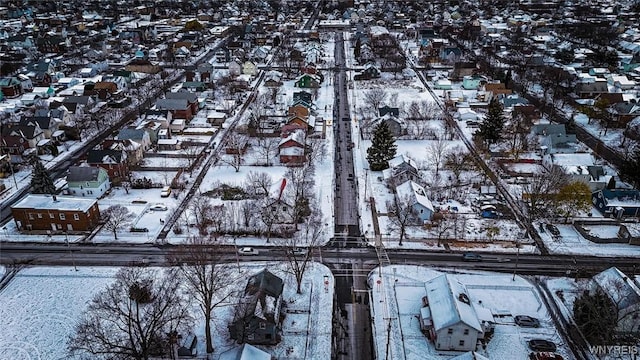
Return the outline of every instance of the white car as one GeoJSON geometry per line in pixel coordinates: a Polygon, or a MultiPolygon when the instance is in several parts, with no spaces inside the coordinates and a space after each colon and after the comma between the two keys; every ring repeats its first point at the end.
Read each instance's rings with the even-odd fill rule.
{"type": "Polygon", "coordinates": [[[259,254],[258,250],[251,247],[243,247],[238,249],[238,254],[243,255],[257,255],[259,254]]]}
{"type": "Polygon", "coordinates": [[[149,207],[149,210],[156,211],[167,211],[168,209],[166,205],[162,204],[154,204],[149,207]]]}

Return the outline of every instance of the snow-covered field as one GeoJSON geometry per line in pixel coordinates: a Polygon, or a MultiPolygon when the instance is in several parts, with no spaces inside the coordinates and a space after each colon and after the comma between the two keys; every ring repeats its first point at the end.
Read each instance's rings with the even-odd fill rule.
{"type": "Polygon", "coordinates": [[[0,356],[1,360],[57,360],[68,359],[66,348],[67,338],[72,334],[76,321],[94,295],[111,283],[117,269],[111,268],[80,267],[77,272],[71,267],[40,267],[23,269],[0,294],[0,356]]]}
{"type": "MultiPolygon", "coordinates": [[[[0,360],[56,360],[69,359],[66,350],[66,340],[73,332],[75,323],[93,297],[112,282],[118,268],[79,267],[77,271],[70,267],[39,267],[22,270],[0,294],[0,360]]],[[[235,283],[236,290],[241,291],[246,286],[247,277],[266,268],[282,278],[285,282],[283,298],[287,305],[282,342],[275,347],[260,347],[277,358],[330,359],[334,279],[327,267],[317,263],[310,263],[303,281],[303,294],[296,294],[295,278],[287,272],[285,264],[250,263],[241,265],[240,271],[244,276],[235,283]]],[[[214,311],[214,329],[224,329],[214,333],[215,352],[213,358],[236,345],[227,335],[226,326],[233,314],[233,306],[221,306],[214,311]]],[[[204,341],[204,324],[194,303],[194,314],[197,320],[195,331],[199,340],[198,347],[199,354],[205,354],[204,341]]]]}
{"type": "MultiPolygon", "coordinates": [[[[608,256],[640,256],[640,246],[624,244],[598,244],[585,239],[571,224],[557,224],[556,226],[561,234],[557,237],[553,237],[548,231],[540,234],[547,248],[551,253],[558,254],[583,255],[608,256]]],[[[611,226],[607,226],[601,231],[594,226],[590,228],[594,230],[594,235],[597,234],[612,236],[611,226]]]]}
{"type": "MultiPolygon", "coordinates": [[[[472,273],[455,273],[455,278],[466,286],[472,302],[479,304],[495,313],[506,315],[498,318],[494,335],[488,343],[486,349],[477,349],[480,353],[493,360],[527,360],[529,352],[526,341],[535,338],[545,338],[558,344],[558,352],[566,359],[574,359],[555,327],[548,311],[544,306],[535,287],[524,278],[516,276],[514,281],[511,275],[479,272],[472,273]],[[512,317],[517,315],[528,315],[538,318],[541,323],[540,328],[523,328],[516,325],[512,317]]],[[[372,285],[372,305],[371,312],[378,358],[385,358],[386,345],[389,340],[389,359],[448,359],[461,353],[448,351],[438,351],[420,331],[419,320],[422,297],[426,295],[424,283],[444,273],[430,268],[414,266],[384,266],[382,270],[381,284],[377,285],[379,275],[378,268],[371,272],[368,283],[372,285]],[[387,331],[390,321],[391,331],[387,331]]]]}

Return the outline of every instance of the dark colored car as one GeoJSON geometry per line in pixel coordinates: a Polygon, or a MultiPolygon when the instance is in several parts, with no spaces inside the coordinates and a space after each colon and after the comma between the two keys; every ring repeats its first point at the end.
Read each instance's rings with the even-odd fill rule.
{"type": "Polygon", "coordinates": [[[531,360],[564,360],[562,356],[553,352],[534,352],[530,353],[529,358],[531,360]]]}
{"type": "Polygon", "coordinates": [[[514,317],[516,324],[522,327],[532,327],[537,328],[541,325],[540,324],[539,320],[536,318],[524,315],[519,315],[514,317]]]}
{"type": "Polygon", "coordinates": [[[556,350],[556,346],[553,342],[543,339],[533,339],[528,341],[528,345],[531,350],[543,352],[555,352],[556,350]]]}
{"type": "Polygon", "coordinates": [[[482,258],[479,254],[473,253],[464,253],[461,260],[466,261],[478,262],[482,260],[482,258]]]}

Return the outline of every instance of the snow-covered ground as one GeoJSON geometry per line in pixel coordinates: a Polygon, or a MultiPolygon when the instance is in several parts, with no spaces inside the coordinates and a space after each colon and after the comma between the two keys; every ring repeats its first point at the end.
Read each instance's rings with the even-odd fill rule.
{"type": "MultiPolygon", "coordinates": [[[[66,350],[66,339],[72,334],[77,320],[93,297],[112,282],[118,268],[79,267],[77,272],[71,267],[40,267],[21,270],[0,295],[0,360],[46,360],[69,359],[66,350]]],[[[328,268],[318,263],[310,263],[304,277],[302,294],[296,294],[295,278],[287,272],[285,264],[243,263],[239,272],[245,275],[233,285],[238,292],[245,288],[247,277],[266,268],[284,280],[283,300],[287,303],[286,317],[283,326],[282,343],[272,347],[259,346],[277,358],[300,359],[330,359],[334,279],[328,268]]],[[[214,311],[214,329],[224,329],[214,333],[215,359],[223,352],[238,345],[227,336],[226,327],[233,315],[233,306],[221,306],[214,311]]],[[[198,340],[198,354],[205,354],[204,324],[194,303],[194,315],[197,320],[195,330],[198,340]]]]}
{"type": "Polygon", "coordinates": [[[2,360],[45,360],[68,359],[66,351],[66,340],[73,332],[76,321],[94,295],[111,283],[117,269],[111,268],[80,267],[77,272],[71,267],[38,267],[21,270],[0,294],[0,356],[2,360]]]}
{"type": "MultiPolygon", "coordinates": [[[[555,224],[561,234],[555,237],[547,231],[539,233],[547,248],[553,254],[585,255],[604,256],[618,256],[633,257],[640,256],[640,247],[627,244],[600,244],[590,241],[585,238],[570,224],[555,224]]],[[[591,226],[590,229],[594,230],[594,235],[600,233],[609,237],[618,237],[613,232],[610,226],[604,226],[601,231],[599,226],[591,226]]]]}
{"type": "MultiPolygon", "coordinates": [[[[555,328],[552,320],[535,287],[524,278],[517,276],[512,281],[512,275],[479,272],[454,274],[456,279],[466,285],[471,301],[503,316],[496,318],[497,322],[494,334],[485,349],[477,349],[480,353],[493,360],[527,360],[529,352],[526,341],[535,338],[549,339],[558,345],[558,352],[566,359],[573,359],[573,355],[564,344],[564,340],[555,328]],[[538,318],[541,323],[540,328],[523,328],[516,325],[512,317],[517,315],[528,315],[538,318]]],[[[368,278],[372,288],[371,314],[375,338],[375,349],[379,358],[398,359],[448,359],[461,353],[448,351],[438,351],[420,330],[419,319],[422,297],[426,295],[424,283],[444,273],[430,268],[414,266],[386,266],[381,269],[382,276],[380,285],[376,284],[380,276],[380,269],[373,270],[368,278]],[[389,342],[389,358],[385,356],[389,342]],[[390,321],[391,331],[387,331],[390,321]]]]}

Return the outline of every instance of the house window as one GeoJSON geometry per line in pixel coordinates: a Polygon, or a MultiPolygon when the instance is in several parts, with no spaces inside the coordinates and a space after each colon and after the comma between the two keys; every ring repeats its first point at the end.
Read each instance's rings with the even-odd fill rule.
{"type": "Polygon", "coordinates": [[[276,207],[272,207],[272,212],[276,212],[277,210],[277,208],[276,207]]]}
{"type": "Polygon", "coordinates": [[[265,339],[269,340],[272,339],[272,334],[268,333],[266,334],[265,335],[265,339]]]}
{"type": "Polygon", "coordinates": [[[287,207],[284,207],[283,205],[283,211],[286,212],[287,211],[287,207]]]}
{"type": "Polygon", "coordinates": [[[464,340],[460,340],[459,342],[459,346],[464,346],[465,341],[464,340]]]}
{"type": "Polygon", "coordinates": [[[447,334],[452,334],[453,333],[453,329],[451,328],[449,328],[447,332],[447,334]]]}
{"type": "Polygon", "coordinates": [[[56,224],[56,226],[58,230],[62,230],[62,224],[56,224]]]}
{"type": "Polygon", "coordinates": [[[38,219],[42,219],[43,217],[41,213],[38,213],[37,215],[38,219]]]}
{"type": "Polygon", "coordinates": [[[56,216],[52,213],[49,213],[49,215],[50,219],[54,219],[55,217],[56,216]]]}
{"type": "Polygon", "coordinates": [[[32,213],[29,213],[28,216],[29,221],[30,220],[34,220],[34,217],[32,213]]]}
{"type": "Polygon", "coordinates": [[[248,334],[247,337],[248,340],[254,340],[254,334],[252,333],[250,334],[248,334]]]}
{"type": "Polygon", "coordinates": [[[464,335],[468,335],[469,333],[469,329],[464,329],[464,335]]]}
{"type": "Polygon", "coordinates": [[[266,323],[262,322],[260,322],[259,327],[259,328],[263,330],[266,329],[266,323]]]}
{"type": "Polygon", "coordinates": [[[79,215],[80,214],[73,214],[74,220],[78,221],[79,219],[80,221],[79,215]]]}
{"type": "Polygon", "coordinates": [[[66,217],[64,213],[60,213],[59,216],[60,220],[66,220],[66,217]]]}

